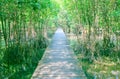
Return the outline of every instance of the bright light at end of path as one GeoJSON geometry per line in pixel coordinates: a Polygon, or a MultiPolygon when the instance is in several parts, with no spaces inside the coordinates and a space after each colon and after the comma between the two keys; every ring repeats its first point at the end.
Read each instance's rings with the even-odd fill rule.
{"type": "Polygon", "coordinates": [[[64,31],[60,28],[58,28],[56,32],[57,33],[62,33],[64,31]]]}
{"type": "Polygon", "coordinates": [[[61,9],[62,7],[62,3],[63,5],[64,0],[51,0],[53,1],[59,5],[60,5],[61,9]]]}
{"type": "Polygon", "coordinates": [[[63,0],[52,0],[59,4],[61,4],[63,0]]]}

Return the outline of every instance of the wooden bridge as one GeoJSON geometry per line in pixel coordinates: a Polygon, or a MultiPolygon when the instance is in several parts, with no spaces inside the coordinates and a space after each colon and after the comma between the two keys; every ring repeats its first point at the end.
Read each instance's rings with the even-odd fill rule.
{"type": "Polygon", "coordinates": [[[52,40],[50,44],[46,50],[44,55],[42,59],[38,64],[38,65],[32,77],[30,78],[33,79],[87,79],[83,71],[81,66],[78,61],[75,55],[74,54],[73,50],[71,49],[68,41],[62,29],[60,28],[58,28],[54,35],[52,40]]]}

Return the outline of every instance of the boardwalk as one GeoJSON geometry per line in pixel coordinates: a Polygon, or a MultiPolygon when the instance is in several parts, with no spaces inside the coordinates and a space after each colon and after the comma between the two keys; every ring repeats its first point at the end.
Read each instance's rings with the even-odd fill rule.
{"type": "Polygon", "coordinates": [[[58,29],[57,30],[54,35],[50,45],[49,46],[46,50],[44,55],[42,59],[39,63],[31,79],[86,79],[85,75],[80,66],[80,65],[77,60],[71,48],[70,47],[70,46],[62,29],[60,28],[58,29]]]}

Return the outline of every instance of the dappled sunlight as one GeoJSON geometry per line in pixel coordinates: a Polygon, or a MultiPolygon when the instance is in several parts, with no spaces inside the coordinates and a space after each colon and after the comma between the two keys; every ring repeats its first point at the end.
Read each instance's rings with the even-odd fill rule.
{"type": "Polygon", "coordinates": [[[59,29],[56,31],[51,43],[45,52],[45,53],[42,59],[39,63],[38,66],[35,71],[32,77],[32,79],[37,79],[35,78],[42,79],[73,79],[76,78],[74,79],[78,78],[77,79],[81,78],[82,79],[86,79],[86,77],[83,71],[82,72],[82,68],[79,65],[73,52],[70,47],[71,46],[66,43],[67,41],[67,40],[63,31],[61,28],[57,28],[59,29]]]}
{"type": "Polygon", "coordinates": [[[84,59],[82,61],[82,65],[84,68],[85,69],[86,67],[87,71],[86,69],[87,73],[89,73],[89,75],[93,75],[94,79],[119,79],[120,77],[120,70],[119,72],[120,67],[119,64],[116,63],[110,60],[112,59],[108,58],[107,59],[106,61],[105,58],[104,58],[100,60],[95,60],[91,63],[88,63],[88,60],[85,60],[85,57],[81,55],[84,55],[82,54],[77,55],[80,56],[77,58],[82,59],[84,59]]]}
{"type": "Polygon", "coordinates": [[[30,79],[31,75],[33,79],[81,79],[79,78],[86,79],[87,76],[89,79],[120,79],[120,0],[62,0],[0,0],[0,79],[30,79]]]}
{"type": "Polygon", "coordinates": [[[38,75],[44,76],[48,78],[53,77],[51,78],[56,77],[55,79],[59,79],[58,78],[62,79],[62,77],[70,78],[71,77],[79,77],[77,78],[82,77],[84,77],[84,73],[82,73],[82,70],[78,69],[75,65],[75,64],[71,62],[72,63],[65,61],[58,62],[60,61],[56,62],[50,62],[46,64],[41,64],[41,66],[36,69],[36,73],[32,76],[36,77],[40,76],[38,75]]]}
{"type": "Polygon", "coordinates": [[[76,70],[74,66],[74,63],[70,63],[66,61],[61,62],[63,61],[59,62],[51,62],[47,64],[42,64],[40,68],[37,69],[39,70],[35,72],[39,72],[35,74],[36,76],[36,74],[47,75],[53,75],[57,76],[61,75],[65,75],[68,76],[66,75],[71,76],[78,76],[78,73],[81,71],[78,71],[77,75],[75,72],[71,72],[71,70],[76,70]]]}

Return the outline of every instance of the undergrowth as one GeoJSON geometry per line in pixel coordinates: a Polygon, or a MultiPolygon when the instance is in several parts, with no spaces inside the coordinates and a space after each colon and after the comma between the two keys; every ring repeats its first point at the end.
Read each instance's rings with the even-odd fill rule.
{"type": "Polygon", "coordinates": [[[96,42],[96,44],[92,45],[94,44],[92,44],[90,49],[89,47],[89,50],[86,43],[81,42],[81,44],[79,44],[75,41],[71,40],[71,46],[72,46],[75,53],[82,66],[83,69],[88,79],[108,79],[106,78],[115,79],[119,79],[120,77],[120,64],[119,51],[116,51],[113,45],[111,44],[105,51],[103,48],[100,44],[101,43],[96,42]],[[94,51],[91,49],[92,48],[94,48],[94,46],[95,45],[95,47],[94,51]]]}
{"type": "Polygon", "coordinates": [[[2,49],[2,53],[1,51],[2,54],[0,54],[1,58],[0,56],[0,79],[30,79],[39,61],[42,57],[44,53],[46,46],[47,48],[48,42],[43,36],[42,38],[27,42],[19,43],[20,44],[16,43],[15,43],[11,45],[6,48],[2,49]]]}

